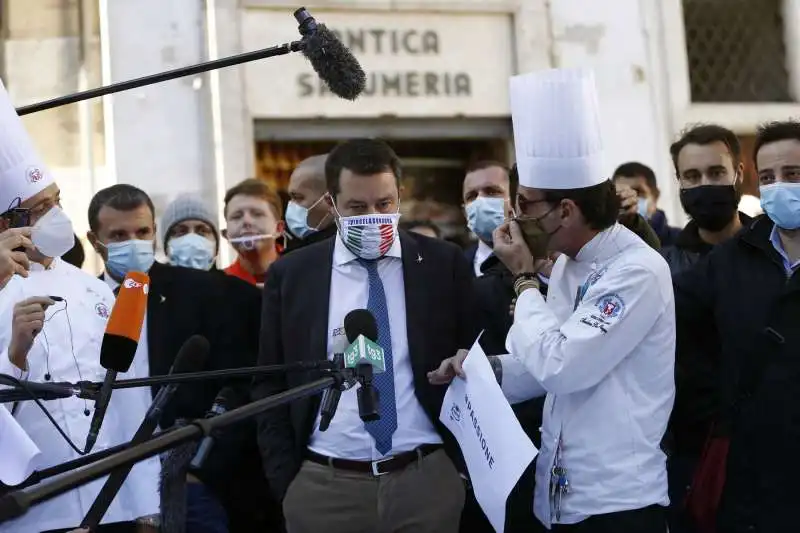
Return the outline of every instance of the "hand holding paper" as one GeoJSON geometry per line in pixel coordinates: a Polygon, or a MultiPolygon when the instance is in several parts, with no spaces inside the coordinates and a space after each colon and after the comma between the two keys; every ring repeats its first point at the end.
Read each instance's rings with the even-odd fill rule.
{"type": "Polygon", "coordinates": [[[443,362],[439,369],[428,375],[432,383],[442,382],[446,379],[452,380],[444,399],[439,419],[456,438],[466,461],[476,498],[487,517],[497,532],[503,533],[504,527],[506,502],[512,490],[525,470],[537,455],[538,451],[524,432],[497,382],[495,375],[484,352],[476,341],[468,355],[461,352],[454,357],[443,362]],[[453,378],[456,373],[460,376],[469,375],[469,379],[453,378]]]}

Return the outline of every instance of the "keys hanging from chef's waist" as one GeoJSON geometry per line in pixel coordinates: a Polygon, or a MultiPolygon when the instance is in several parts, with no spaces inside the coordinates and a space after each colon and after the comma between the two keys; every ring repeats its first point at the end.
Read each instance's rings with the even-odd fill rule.
{"type": "Polygon", "coordinates": [[[556,522],[560,521],[562,500],[565,495],[569,493],[570,486],[566,468],[557,464],[552,467],[550,482],[550,494],[552,499],[553,509],[555,514],[556,522]]]}

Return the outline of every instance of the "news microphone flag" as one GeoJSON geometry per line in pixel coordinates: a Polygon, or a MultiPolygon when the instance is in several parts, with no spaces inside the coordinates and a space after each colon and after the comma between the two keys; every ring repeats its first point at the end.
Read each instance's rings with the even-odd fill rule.
{"type": "Polygon", "coordinates": [[[356,368],[362,364],[368,364],[373,367],[373,373],[380,373],[385,372],[385,366],[384,351],[382,347],[363,335],[359,335],[347,348],[344,353],[345,368],[356,368]]]}

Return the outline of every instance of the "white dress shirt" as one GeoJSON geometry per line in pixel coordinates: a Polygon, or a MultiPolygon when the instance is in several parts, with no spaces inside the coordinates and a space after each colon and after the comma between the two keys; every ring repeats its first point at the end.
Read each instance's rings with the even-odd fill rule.
{"type": "MultiPolygon", "coordinates": [[[[397,411],[397,428],[392,437],[392,448],[385,456],[389,456],[412,450],[424,444],[440,444],[442,440],[416,397],[407,338],[405,292],[400,240],[397,239],[384,258],[378,262],[378,272],[384,287],[387,303],[391,332],[396,407],[397,411]]],[[[375,442],[359,416],[356,387],[342,393],[336,412],[328,429],[323,432],[319,431],[319,415],[316,421],[309,445],[309,449],[322,455],[351,460],[370,461],[386,457],[375,449],[375,442]]],[[[351,310],[366,309],[369,295],[368,273],[351,251],[347,249],[337,235],[333,255],[333,267],[330,284],[327,357],[332,360],[334,337],[344,334],[343,329],[344,318],[351,310]]]]}
{"type": "Polygon", "coordinates": [[[629,230],[617,224],[588,242],[574,260],[562,254],[553,269],[546,303],[538,290],[526,290],[518,297],[513,324],[507,338],[508,355],[502,356],[502,388],[512,404],[547,392],[543,413],[542,446],[537,462],[534,513],[548,527],[553,523],[574,524],[590,516],[668,504],[666,458],[660,447],[674,401],[675,319],[673,290],[669,268],[663,258],[629,230]],[[550,476],[560,441],[562,445],[560,466],[565,467],[571,490],[561,500],[561,518],[557,521],[550,493],[550,476]]]}
{"type": "MultiPolygon", "coordinates": [[[[0,372],[40,382],[50,373],[50,382],[102,381],[105,375],[99,356],[104,330],[114,304],[113,293],[104,282],[56,258],[47,270],[38,264],[32,264],[29,278],[14,276],[0,294],[0,372]],[[9,361],[7,351],[10,341],[13,306],[28,297],[53,295],[65,298],[47,309],[45,326],[36,337],[27,358],[28,370],[23,373],[9,361]]],[[[107,478],[102,478],[32,508],[20,518],[0,525],[0,533],[27,533],[78,526],[107,478]]],[[[127,521],[159,512],[158,479],[161,467],[157,457],[137,463],[103,519],[103,523],[127,521]]],[[[142,387],[114,391],[93,452],[98,451],[129,441],[142,421],[151,402],[150,388],[142,387]]],[[[16,418],[42,453],[41,467],[49,467],[78,457],[33,401],[20,402],[16,418]]],[[[93,402],[75,398],[47,401],[45,405],[61,428],[79,448],[83,448],[92,418],[84,414],[84,410],[93,408],[93,402]]],[[[138,351],[130,371],[118,375],[119,379],[147,377],[147,360],[138,351]]]]}
{"type": "Polygon", "coordinates": [[[493,253],[493,249],[483,241],[479,240],[475,255],[473,261],[473,265],[475,276],[479,277],[483,275],[481,268],[483,264],[493,253]]]}

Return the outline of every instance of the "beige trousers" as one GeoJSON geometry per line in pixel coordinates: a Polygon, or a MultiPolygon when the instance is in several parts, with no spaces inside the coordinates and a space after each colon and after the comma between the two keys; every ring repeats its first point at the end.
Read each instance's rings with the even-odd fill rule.
{"type": "Polygon", "coordinates": [[[304,462],[300,471],[289,487],[283,503],[284,514],[288,533],[458,533],[460,516],[464,504],[465,492],[463,481],[444,451],[438,450],[413,463],[402,470],[375,477],[369,474],[336,469],[308,461],[304,462]]]}

